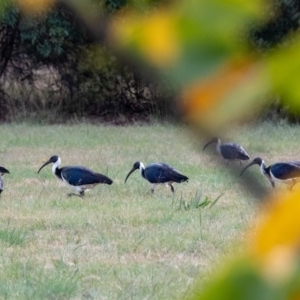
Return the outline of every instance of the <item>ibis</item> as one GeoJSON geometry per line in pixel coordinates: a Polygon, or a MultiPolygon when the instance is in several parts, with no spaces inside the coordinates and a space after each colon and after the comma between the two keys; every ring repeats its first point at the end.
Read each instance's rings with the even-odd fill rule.
{"type": "Polygon", "coordinates": [[[68,196],[76,195],[77,196],[83,197],[85,190],[91,189],[98,184],[112,184],[113,182],[111,179],[104,175],[97,173],[92,170],[82,166],[67,166],[60,168],[59,167],[61,163],[61,158],[57,155],[52,155],[49,160],[42,165],[38,171],[38,173],[47,165],[53,163],[52,169],[52,173],[59,179],[70,186],[76,191],[79,192],[79,195],[74,193],[69,193],[68,196]]]}
{"type": "Polygon", "coordinates": [[[220,139],[216,137],[212,139],[204,146],[203,151],[209,145],[213,143],[216,143],[216,149],[219,154],[226,160],[228,166],[229,159],[230,160],[239,160],[241,164],[242,159],[243,160],[249,160],[250,158],[249,154],[246,151],[242,146],[236,143],[226,143],[222,144],[220,139]]]}
{"type": "Polygon", "coordinates": [[[171,188],[172,193],[174,193],[174,188],[172,184],[175,182],[178,183],[188,181],[188,177],[182,174],[171,166],[167,164],[163,163],[154,163],[150,164],[145,167],[142,162],[135,162],[132,168],[127,175],[124,184],[128,178],[135,170],[139,169],[140,175],[151,183],[151,192],[153,193],[155,188],[157,184],[164,184],[171,188]]]}
{"type": "Polygon", "coordinates": [[[1,194],[4,188],[3,175],[5,174],[9,174],[10,172],[5,168],[0,166],[0,194],[1,194]]]}
{"type": "Polygon", "coordinates": [[[289,189],[292,189],[293,187],[297,182],[300,178],[300,161],[279,162],[273,164],[268,167],[266,167],[265,162],[259,157],[257,157],[250,163],[245,167],[241,173],[241,175],[243,174],[245,170],[251,166],[256,164],[260,166],[260,170],[263,175],[266,176],[270,183],[271,183],[272,187],[275,187],[275,181],[285,183],[289,185],[289,189]]]}

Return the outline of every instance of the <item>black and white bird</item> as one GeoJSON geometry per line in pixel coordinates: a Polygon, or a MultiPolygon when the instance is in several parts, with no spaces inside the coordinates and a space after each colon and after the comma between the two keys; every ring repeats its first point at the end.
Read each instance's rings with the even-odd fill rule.
{"type": "Polygon", "coordinates": [[[292,189],[295,184],[300,180],[300,161],[280,162],[273,164],[266,168],[265,162],[259,157],[257,157],[249,164],[245,167],[241,173],[241,176],[245,170],[251,166],[256,164],[260,166],[260,170],[263,175],[267,177],[272,186],[275,187],[275,182],[281,182],[289,185],[289,189],[292,189]]]}
{"type": "Polygon", "coordinates": [[[1,194],[4,188],[3,175],[5,174],[9,174],[10,172],[5,168],[0,166],[0,194],[1,194]]]}
{"type": "Polygon", "coordinates": [[[204,146],[203,151],[209,145],[213,143],[216,143],[216,150],[226,161],[228,165],[229,160],[239,160],[241,164],[242,159],[243,160],[249,160],[250,158],[249,154],[246,151],[242,146],[236,143],[226,143],[222,144],[220,139],[216,137],[212,139],[204,146]]]}
{"type": "Polygon", "coordinates": [[[85,167],[81,166],[67,166],[60,168],[61,160],[59,156],[53,155],[49,160],[42,165],[38,171],[38,174],[42,168],[51,163],[53,163],[52,170],[53,173],[56,177],[72,187],[75,191],[79,192],[79,195],[74,193],[69,193],[68,196],[76,195],[77,196],[84,196],[84,191],[90,189],[99,184],[112,184],[113,182],[111,179],[104,175],[95,172],[85,167]]]}
{"type": "Polygon", "coordinates": [[[151,183],[151,192],[153,193],[155,188],[157,184],[164,184],[170,187],[172,192],[174,193],[174,188],[172,184],[175,182],[178,183],[188,181],[188,177],[182,174],[171,166],[167,164],[163,163],[154,163],[150,164],[145,167],[142,162],[135,162],[133,167],[127,175],[124,184],[128,178],[135,170],[140,169],[140,175],[151,183]]]}

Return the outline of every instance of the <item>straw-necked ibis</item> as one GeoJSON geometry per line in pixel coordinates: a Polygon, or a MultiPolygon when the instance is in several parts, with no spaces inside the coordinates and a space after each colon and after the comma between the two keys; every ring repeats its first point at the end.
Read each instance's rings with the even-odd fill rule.
{"type": "Polygon", "coordinates": [[[259,157],[257,157],[249,164],[245,167],[241,173],[241,175],[243,174],[245,170],[251,166],[256,164],[260,166],[260,170],[263,175],[266,176],[270,183],[271,183],[272,187],[275,187],[275,181],[282,182],[288,184],[290,189],[292,189],[295,184],[300,180],[300,162],[298,161],[280,162],[273,164],[268,167],[266,167],[265,162],[259,157]]]}
{"type": "Polygon", "coordinates": [[[76,195],[77,196],[84,196],[84,191],[90,189],[99,184],[112,184],[113,182],[111,179],[104,175],[95,172],[85,167],[79,166],[67,166],[60,168],[61,160],[59,156],[55,155],[42,165],[38,171],[38,174],[42,168],[51,163],[53,163],[52,170],[53,174],[59,179],[60,179],[65,183],[69,185],[80,194],[78,195],[73,193],[69,193],[68,196],[76,195]]]}
{"type": "Polygon", "coordinates": [[[212,139],[204,146],[203,151],[209,145],[213,143],[216,143],[216,150],[226,161],[228,165],[229,160],[239,160],[241,164],[241,160],[249,160],[250,158],[249,154],[246,151],[242,146],[236,143],[226,143],[222,144],[220,139],[216,137],[212,139]]]}
{"type": "Polygon", "coordinates": [[[5,174],[9,174],[10,172],[5,168],[0,166],[0,194],[1,194],[4,188],[3,175],[5,174]]]}
{"type": "Polygon", "coordinates": [[[151,183],[151,191],[153,194],[156,184],[164,184],[170,187],[172,192],[174,193],[174,188],[172,184],[175,182],[178,183],[188,181],[188,177],[182,174],[171,166],[167,164],[163,163],[154,163],[150,164],[145,167],[142,162],[135,162],[132,168],[126,177],[125,184],[128,178],[135,170],[139,169],[142,177],[147,180],[151,183]]]}

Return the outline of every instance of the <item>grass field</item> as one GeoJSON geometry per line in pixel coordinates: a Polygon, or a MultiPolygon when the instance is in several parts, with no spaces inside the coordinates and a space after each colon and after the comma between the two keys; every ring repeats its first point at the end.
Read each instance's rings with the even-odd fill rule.
{"type": "MultiPolygon", "coordinates": [[[[197,140],[186,128],[170,125],[156,125],[119,127],[90,125],[40,126],[24,124],[0,125],[1,144],[0,149],[0,165],[9,169],[11,174],[5,176],[5,189],[0,199],[0,299],[183,299],[195,279],[199,276],[204,284],[211,270],[226,256],[235,255],[239,248],[232,248],[237,241],[245,239],[243,231],[254,218],[257,212],[256,200],[239,185],[239,177],[230,177],[226,171],[226,166],[215,153],[213,146],[202,152],[205,140],[197,140]],[[61,155],[62,165],[83,165],[111,177],[114,181],[113,186],[101,185],[86,193],[84,198],[65,196],[71,189],[55,179],[48,165],[37,175],[38,168],[53,154],[61,155]],[[175,197],[166,186],[157,187],[153,196],[150,192],[150,185],[135,171],[124,185],[125,177],[135,161],[141,160],[146,164],[159,161],[171,164],[190,178],[189,183],[175,184],[175,197]],[[222,194],[219,200],[211,206],[214,200],[222,194]],[[204,201],[211,201],[206,207],[204,201]]],[[[280,160],[299,159],[299,127],[280,124],[265,123],[254,126],[244,127],[228,133],[228,137],[244,146],[252,157],[260,156],[269,164],[280,160]]],[[[263,178],[257,166],[250,169],[269,187],[269,183],[263,178]]]]}

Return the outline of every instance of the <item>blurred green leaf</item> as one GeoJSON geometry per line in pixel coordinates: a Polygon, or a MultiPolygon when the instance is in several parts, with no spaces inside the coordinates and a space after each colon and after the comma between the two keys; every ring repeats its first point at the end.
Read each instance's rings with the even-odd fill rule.
{"type": "Polygon", "coordinates": [[[297,37],[297,40],[288,42],[288,46],[282,47],[274,51],[268,55],[266,59],[268,64],[268,68],[273,87],[274,92],[282,96],[282,101],[289,107],[292,112],[296,113],[300,113],[300,87],[299,83],[300,69],[300,41],[297,37]]]}
{"type": "Polygon", "coordinates": [[[197,291],[197,287],[189,299],[192,300],[242,300],[270,300],[283,299],[281,292],[270,285],[270,283],[263,279],[256,265],[249,261],[243,260],[239,260],[224,270],[216,270],[217,273],[214,279],[204,287],[202,291],[197,291]]]}

